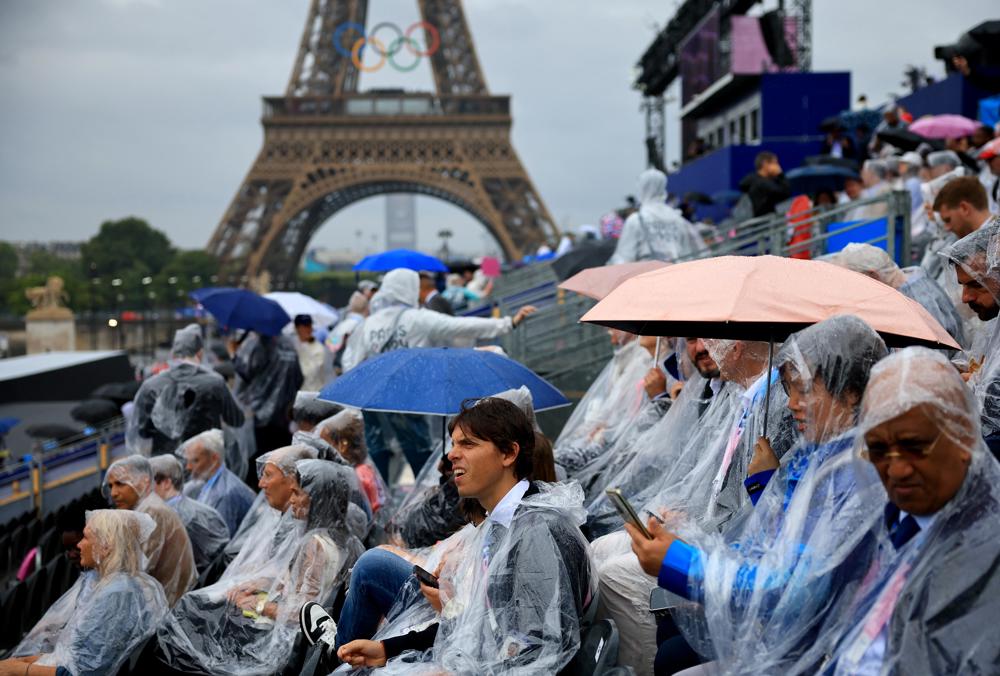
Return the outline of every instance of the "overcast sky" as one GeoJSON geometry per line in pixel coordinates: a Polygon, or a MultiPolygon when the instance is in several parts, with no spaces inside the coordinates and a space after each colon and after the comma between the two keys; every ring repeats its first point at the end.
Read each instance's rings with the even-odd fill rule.
{"type": "MultiPolygon", "coordinates": [[[[102,220],[132,215],[144,217],[181,247],[203,247],[261,146],[260,96],[284,93],[310,0],[0,0],[0,238],[11,240],[82,240],[93,235],[102,220]]],[[[630,88],[635,63],[677,4],[642,0],[467,0],[464,5],[491,92],[513,95],[514,145],[560,226],[591,223],[630,193],[645,161],[640,96],[630,88]]],[[[901,73],[907,64],[925,65],[937,76],[944,70],[932,55],[933,45],[953,42],[965,30],[986,19],[1000,17],[997,0],[814,0],[814,70],[851,70],[854,96],[863,92],[875,103],[900,90],[901,73]]],[[[436,247],[435,232],[445,226],[456,232],[453,248],[473,250],[491,246],[483,228],[459,209],[429,198],[417,198],[420,246],[436,247]]],[[[362,228],[366,247],[382,246],[384,199],[371,198],[339,212],[319,230],[312,245],[337,247],[355,242],[354,231],[362,228]]],[[[369,26],[385,19],[405,26],[417,18],[416,0],[369,0],[369,26]]],[[[425,90],[432,86],[427,64],[410,74],[380,73],[362,78],[362,88],[393,86],[425,90]]],[[[677,150],[677,135],[668,136],[668,154],[677,150]]]]}

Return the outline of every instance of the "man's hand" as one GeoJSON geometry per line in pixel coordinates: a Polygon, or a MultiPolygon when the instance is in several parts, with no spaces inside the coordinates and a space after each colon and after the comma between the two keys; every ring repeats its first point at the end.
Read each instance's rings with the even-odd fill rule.
{"type": "Polygon", "coordinates": [[[338,658],[343,662],[355,667],[380,667],[386,664],[387,659],[383,643],[379,641],[363,640],[354,640],[342,646],[337,652],[338,658]]]}
{"type": "Polygon", "coordinates": [[[664,529],[654,518],[649,518],[647,525],[647,529],[653,537],[653,540],[647,539],[633,524],[625,523],[625,529],[632,539],[632,550],[636,555],[642,569],[648,574],[654,577],[658,575],[664,558],[671,544],[678,539],[674,534],[664,529]]]}
{"type": "Polygon", "coordinates": [[[748,476],[767,470],[779,468],[780,463],[767,438],[761,436],[756,443],[754,455],[748,467],[747,472],[748,476]]]}
{"type": "Polygon", "coordinates": [[[530,305],[525,305],[515,315],[512,320],[512,325],[516,327],[528,316],[536,312],[537,308],[530,305]]]}
{"type": "Polygon", "coordinates": [[[658,367],[653,367],[648,370],[643,379],[643,386],[646,393],[652,400],[666,391],[666,376],[658,367]]]}
{"type": "Polygon", "coordinates": [[[670,392],[670,396],[672,400],[676,400],[679,396],[684,387],[684,383],[682,381],[678,381],[672,386],[670,392]]]}

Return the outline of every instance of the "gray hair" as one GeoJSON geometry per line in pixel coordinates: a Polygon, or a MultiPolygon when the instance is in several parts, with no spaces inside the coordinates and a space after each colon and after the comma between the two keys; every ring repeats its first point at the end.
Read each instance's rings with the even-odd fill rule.
{"type": "Polygon", "coordinates": [[[955,168],[961,166],[961,161],[956,153],[950,150],[943,150],[930,153],[927,155],[926,162],[928,167],[935,167],[945,165],[955,168]]]}
{"type": "Polygon", "coordinates": [[[218,457],[224,461],[225,455],[225,443],[223,433],[220,429],[215,428],[200,433],[184,441],[178,450],[178,454],[185,455],[188,448],[190,448],[200,443],[206,451],[218,457]]]}
{"type": "Polygon", "coordinates": [[[150,458],[149,463],[153,472],[154,482],[157,483],[164,479],[169,479],[176,490],[181,491],[183,486],[183,467],[179,459],[175,456],[168,454],[162,454],[150,458]]]}

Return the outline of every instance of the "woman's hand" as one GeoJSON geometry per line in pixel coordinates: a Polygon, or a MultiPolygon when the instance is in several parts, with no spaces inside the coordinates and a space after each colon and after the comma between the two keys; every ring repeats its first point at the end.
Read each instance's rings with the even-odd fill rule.
{"type": "Polygon", "coordinates": [[[343,662],[355,667],[380,667],[386,664],[387,659],[383,643],[379,641],[363,640],[354,640],[342,646],[337,652],[338,658],[343,662]]]}

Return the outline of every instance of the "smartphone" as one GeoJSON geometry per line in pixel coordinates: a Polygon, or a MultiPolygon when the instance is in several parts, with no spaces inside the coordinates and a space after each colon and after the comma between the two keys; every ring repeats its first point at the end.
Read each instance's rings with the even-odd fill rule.
{"type": "Polygon", "coordinates": [[[439,583],[438,578],[418,565],[413,565],[413,573],[421,583],[436,589],[439,588],[439,583]]]}
{"type": "Polygon", "coordinates": [[[649,599],[649,609],[651,613],[660,616],[668,612],[672,605],[667,591],[658,586],[651,591],[649,599]]]}
{"type": "Polygon", "coordinates": [[[643,533],[646,538],[652,540],[652,536],[631,505],[623,495],[620,489],[616,488],[608,488],[605,492],[611,502],[622,517],[624,521],[631,524],[643,533]]]}

